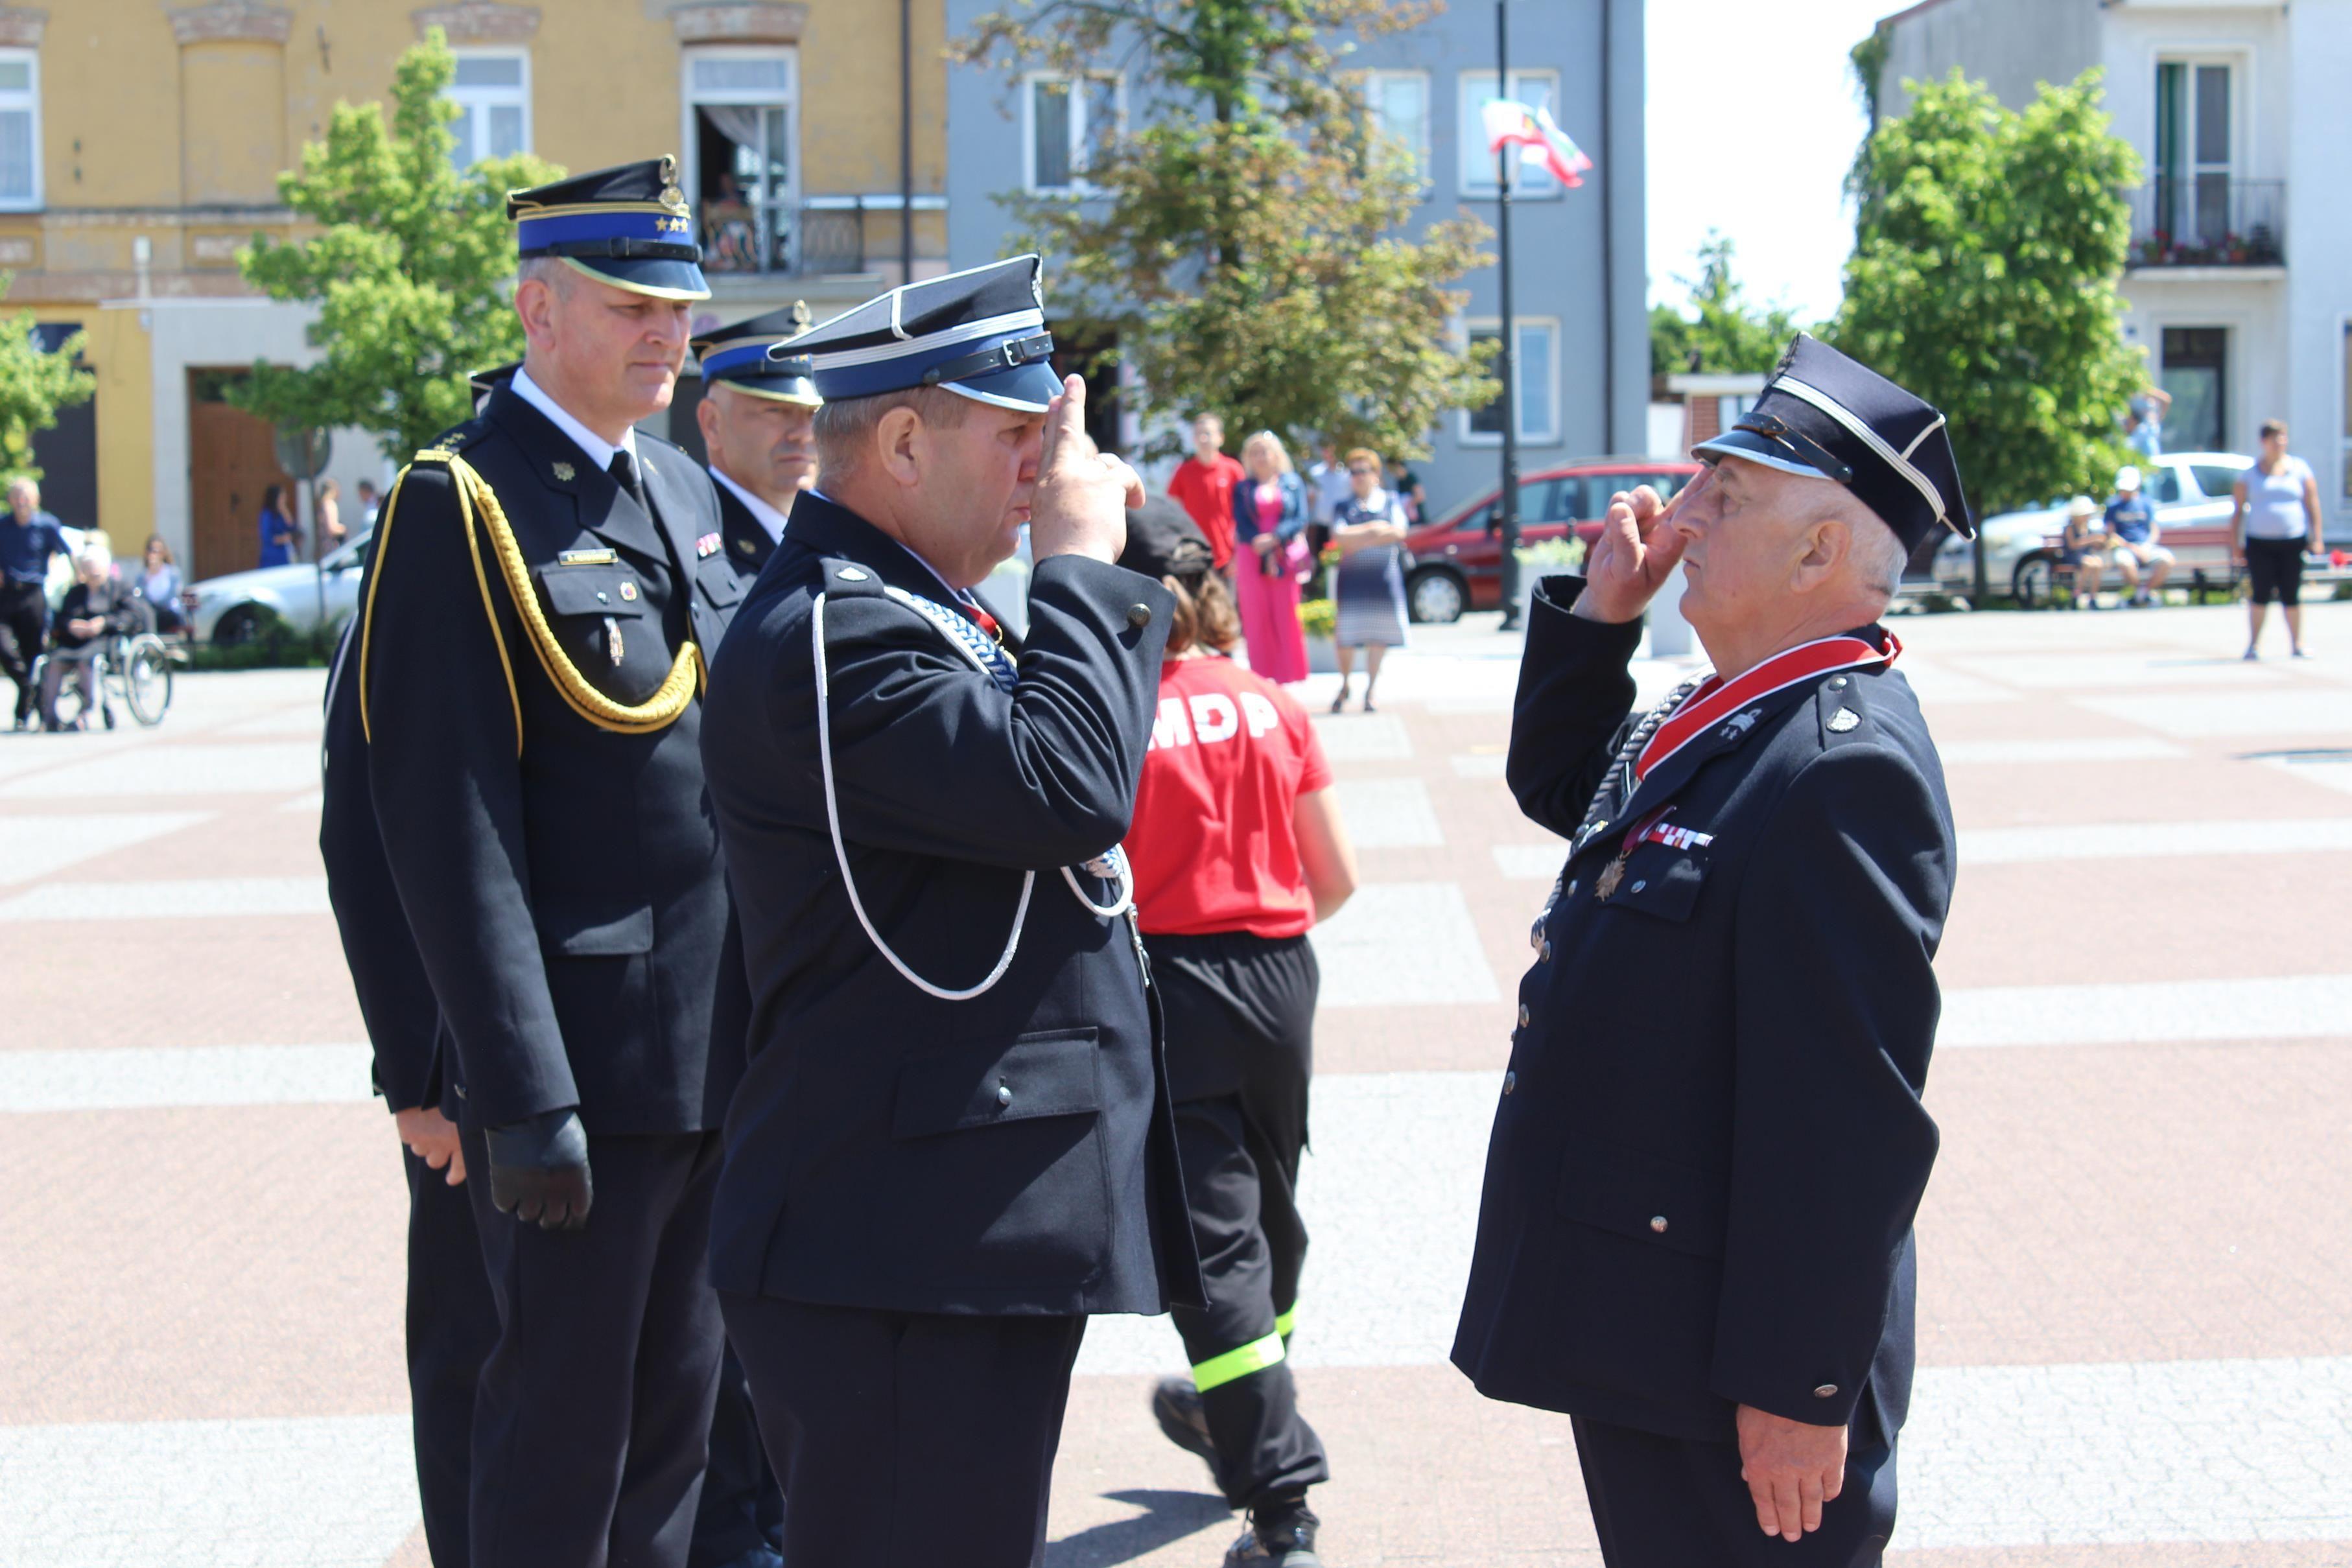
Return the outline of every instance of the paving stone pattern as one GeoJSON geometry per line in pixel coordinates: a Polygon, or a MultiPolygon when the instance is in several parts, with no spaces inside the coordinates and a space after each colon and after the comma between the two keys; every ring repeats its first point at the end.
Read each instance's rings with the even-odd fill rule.
{"type": "MultiPolygon", "coordinates": [[[[2352,954],[2342,893],[2352,851],[2352,608],[2311,608],[2316,662],[2240,664],[2238,611],[1912,619],[1904,660],[1944,747],[1964,863],[1939,971],[1947,1003],[1928,1100],[1945,1141],[1920,1222],[1922,1375],[1903,1446],[1899,1568],[2300,1568],[2352,1562],[2352,954]]],[[[0,1564],[63,1568],[415,1568],[421,1563],[399,1348],[404,1194],[316,865],[319,674],[190,677],[156,731],[0,738],[0,923],[16,955],[0,1029],[0,1564]]],[[[1313,1133],[1301,1197],[1316,1238],[1295,1348],[1305,1410],[1331,1447],[1335,1479],[1319,1496],[1333,1568],[1471,1562],[1537,1568],[1599,1563],[1564,1418],[1481,1400],[1445,1363],[1526,932],[1562,846],[1518,816],[1501,780],[1518,646],[1485,619],[1416,634],[1382,673],[1380,714],[1327,715],[1331,676],[1301,685],[1361,848],[1365,887],[1316,937],[1324,976],[1313,1133]]],[[[1213,1564],[1236,1529],[1197,1462],[1161,1441],[1144,1410],[1150,1379],[1183,1361],[1165,1320],[1109,1319],[1089,1329],[1056,1477],[1053,1568],[1213,1564]]],[[[1687,671],[1641,662],[1645,695],[1687,671]]]]}

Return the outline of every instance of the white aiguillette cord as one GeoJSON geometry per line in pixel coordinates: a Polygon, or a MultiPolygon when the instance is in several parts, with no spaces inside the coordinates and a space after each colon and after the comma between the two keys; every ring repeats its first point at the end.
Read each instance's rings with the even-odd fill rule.
{"type": "MultiPolygon", "coordinates": [[[[919,976],[885,941],[863,906],[848,861],[840,821],[831,751],[829,713],[829,678],[824,634],[824,594],[819,593],[812,604],[812,640],[819,726],[821,772],[831,840],[852,909],[863,931],[898,974],[927,995],[947,1001],[965,1001],[985,994],[1002,979],[1013,959],[1037,875],[1034,870],[1024,873],[1021,894],[1003,953],[983,980],[961,991],[938,986],[919,976]]],[[[1070,867],[1060,871],[1076,901],[1099,918],[1118,918],[1132,909],[1132,885],[1123,848],[1118,846],[1086,865],[1088,872],[1118,885],[1118,896],[1110,905],[1098,905],[1087,897],[1070,867]]],[[[943,637],[982,673],[995,678],[984,659],[944,626],[938,627],[943,637]]],[[[915,595],[890,592],[920,612],[923,605],[915,595]]]]}

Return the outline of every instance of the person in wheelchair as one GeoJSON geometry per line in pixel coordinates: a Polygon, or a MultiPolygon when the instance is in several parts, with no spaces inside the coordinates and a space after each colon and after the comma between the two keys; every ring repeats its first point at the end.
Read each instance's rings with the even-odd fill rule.
{"type": "Polygon", "coordinates": [[[42,666],[38,703],[41,726],[47,730],[86,729],[93,708],[110,728],[114,720],[106,698],[101,660],[110,643],[140,629],[142,623],[130,590],[114,579],[111,560],[104,548],[86,543],[75,559],[77,580],[66,592],[52,627],[51,641],[42,666]],[[57,706],[68,674],[77,681],[80,706],[71,726],[61,723],[57,706]]]}

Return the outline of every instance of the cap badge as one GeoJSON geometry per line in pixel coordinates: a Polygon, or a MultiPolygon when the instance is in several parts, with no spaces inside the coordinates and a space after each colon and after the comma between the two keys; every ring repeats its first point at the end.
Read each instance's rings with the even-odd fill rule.
{"type": "Polygon", "coordinates": [[[719,549],[721,543],[721,535],[715,532],[699,536],[696,542],[698,559],[707,558],[719,549]]]}
{"type": "Polygon", "coordinates": [[[683,190],[676,184],[668,184],[664,187],[659,195],[659,201],[662,205],[677,209],[682,209],[686,204],[683,190]]]}
{"type": "Polygon", "coordinates": [[[1861,721],[1858,716],[1850,708],[1841,707],[1827,720],[1826,728],[1832,733],[1843,734],[1851,731],[1858,727],[1861,721]]]}
{"type": "Polygon", "coordinates": [[[555,478],[560,482],[570,483],[574,479],[576,472],[572,465],[567,462],[557,461],[551,464],[551,470],[555,478]]]}

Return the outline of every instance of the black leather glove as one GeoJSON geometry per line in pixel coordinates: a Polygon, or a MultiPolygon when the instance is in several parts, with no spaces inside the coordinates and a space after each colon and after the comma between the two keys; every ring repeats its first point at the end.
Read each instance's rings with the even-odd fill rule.
{"type": "Polygon", "coordinates": [[[520,1222],[535,1222],[544,1229],[583,1229],[592,1203],[593,1188],[585,1132],[575,1109],[548,1112],[523,1122],[488,1130],[486,1139],[490,1167],[490,1191],[494,1206],[500,1213],[513,1212],[520,1222]]]}

